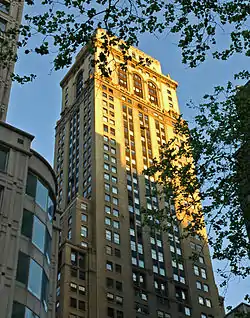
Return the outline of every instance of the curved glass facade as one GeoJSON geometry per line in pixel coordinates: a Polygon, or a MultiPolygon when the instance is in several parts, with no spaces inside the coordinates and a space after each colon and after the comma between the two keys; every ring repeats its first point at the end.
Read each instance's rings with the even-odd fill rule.
{"type": "Polygon", "coordinates": [[[54,213],[55,207],[55,206],[50,189],[34,174],[30,172],[28,174],[26,189],[26,194],[34,198],[36,203],[47,213],[48,213],[48,218],[52,221],[54,213]]]}

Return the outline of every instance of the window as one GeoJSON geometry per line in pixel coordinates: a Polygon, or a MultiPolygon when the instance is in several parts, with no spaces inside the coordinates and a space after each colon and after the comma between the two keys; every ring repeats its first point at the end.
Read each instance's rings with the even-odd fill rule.
{"type": "Polygon", "coordinates": [[[201,274],[202,278],[206,279],[207,277],[206,270],[202,268],[199,270],[201,270],[201,274]]]}
{"type": "Polygon", "coordinates": [[[45,225],[35,216],[34,215],[33,232],[32,238],[32,242],[42,253],[44,252],[45,240],[45,225]]]}
{"type": "Polygon", "coordinates": [[[111,208],[109,206],[105,206],[105,213],[110,214],[111,214],[111,208]]]}
{"type": "Polygon", "coordinates": [[[202,288],[202,284],[198,281],[196,281],[196,285],[197,289],[201,290],[202,288]]]}
{"type": "Polygon", "coordinates": [[[83,86],[83,72],[82,70],[77,74],[76,81],[76,99],[79,96],[82,90],[83,86]]]}
{"type": "Polygon", "coordinates": [[[7,21],[3,20],[5,19],[0,18],[0,32],[5,32],[6,30],[7,21]]]}
{"type": "Polygon", "coordinates": [[[105,217],[105,224],[110,226],[111,224],[111,219],[107,217],[105,217]]]}
{"type": "Polygon", "coordinates": [[[119,249],[115,248],[115,256],[119,258],[121,257],[121,251],[119,249]]]}
{"type": "Polygon", "coordinates": [[[123,303],[123,298],[119,296],[116,296],[116,303],[122,305],[123,303]]]}
{"type": "Polygon", "coordinates": [[[205,292],[209,292],[209,286],[207,284],[203,284],[203,289],[205,292]]]}
{"type": "Polygon", "coordinates": [[[67,238],[70,240],[72,239],[72,232],[71,228],[68,232],[67,238]]]}
{"type": "Polygon", "coordinates": [[[149,99],[153,104],[158,105],[157,90],[156,85],[151,82],[148,82],[148,89],[149,99]]]}
{"type": "MultiPolygon", "coordinates": [[[[0,171],[6,171],[6,167],[7,163],[8,152],[7,148],[6,148],[1,145],[0,146],[0,171]]],[[[1,29],[1,18],[0,20],[0,31],[1,29]]],[[[1,1],[0,3],[0,11],[1,9],[1,1]]]]}
{"type": "Polygon", "coordinates": [[[185,307],[184,310],[186,316],[191,316],[191,309],[189,307],[185,307]]]}
{"type": "Polygon", "coordinates": [[[50,220],[52,220],[54,212],[54,203],[49,192],[49,191],[45,185],[33,174],[29,172],[28,174],[26,188],[26,194],[34,198],[36,203],[46,212],[48,212],[48,216],[50,220]]]}
{"type": "Polygon", "coordinates": [[[106,254],[108,255],[112,255],[112,247],[108,246],[106,246],[106,254]]]}
{"type": "Polygon", "coordinates": [[[118,205],[118,199],[114,197],[113,196],[112,201],[114,205],[118,205]]]}
{"type": "Polygon", "coordinates": [[[200,256],[199,257],[199,262],[203,264],[204,264],[204,257],[200,256]]]}
{"type": "MultiPolygon", "coordinates": [[[[19,303],[15,301],[14,300],[12,310],[12,314],[11,318],[40,318],[34,314],[31,310],[22,304],[19,303]]],[[[1,2],[0,4],[1,6],[1,2]]]]}
{"type": "Polygon", "coordinates": [[[202,313],[200,318],[207,318],[207,315],[202,313]]]}
{"type": "Polygon", "coordinates": [[[194,274],[197,276],[199,276],[199,270],[198,266],[194,265],[194,274]]]}
{"type": "Polygon", "coordinates": [[[28,290],[35,296],[39,299],[41,299],[41,295],[42,281],[43,272],[41,266],[36,263],[32,258],[30,261],[29,275],[28,282],[28,290]]]}
{"type": "Polygon", "coordinates": [[[81,214],[81,221],[83,222],[87,222],[87,215],[85,214],[81,214]]]}
{"type": "Polygon", "coordinates": [[[17,271],[16,276],[16,280],[26,285],[27,285],[28,279],[28,270],[27,270],[29,267],[29,259],[28,255],[25,254],[21,252],[19,252],[18,259],[17,271]]]}
{"type": "Polygon", "coordinates": [[[119,210],[118,210],[114,208],[113,211],[113,216],[118,217],[119,217],[119,210]]]}
{"type": "Polygon", "coordinates": [[[110,177],[108,173],[104,173],[104,179],[108,181],[109,181],[110,177]]]}
{"type": "Polygon", "coordinates": [[[113,221],[113,227],[117,229],[119,229],[120,225],[119,221],[113,221]]]}
{"type": "Polygon", "coordinates": [[[107,261],[106,264],[106,269],[110,271],[113,271],[113,263],[109,261],[107,261]]]}
{"type": "Polygon", "coordinates": [[[117,187],[112,186],[112,193],[117,194],[118,194],[118,190],[117,187]]]}
{"type": "Polygon", "coordinates": [[[107,312],[107,316],[110,318],[115,318],[114,309],[109,307],[108,306],[107,312]]]}
{"type": "Polygon", "coordinates": [[[104,154],[104,160],[110,161],[109,160],[109,155],[105,153],[104,154]]]}
{"type": "Polygon", "coordinates": [[[118,71],[118,84],[123,87],[127,89],[127,75],[126,70],[125,70],[121,68],[118,71]]]}
{"type": "Polygon", "coordinates": [[[115,243],[119,245],[120,243],[120,235],[118,233],[114,233],[114,243],[115,243]]]}
{"type": "Polygon", "coordinates": [[[121,265],[117,264],[115,264],[115,270],[117,273],[121,273],[122,272],[122,268],[121,265]]]}
{"type": "Polygon", "coordinates": [[[116,281],[116,288],[118,291],[122,291],[123,289],[122,282],[116,281]]]}
{"type": "Polygon", "coordinates": [[[77,285],[75,283],[71,282],[70,285],[70,287],[71,291],[76,292],[77,290],[77,285]]]}
{"type": "Polygon", "coordinates": [[[23,212],[22,225],[21,230],[21,234],[31,239],[32,238],[33,220],[33,213],[29,211],[25,210],[23,212]]]}
{"type": "Polygon", "coordinates": [[[88,236],[88,228],[85,226],[81,226],[81,236],[86,237],[88,236]]]}
{"type": "Polygon", "coordinates": [[[0,3],[0,11],[5,13],[8,14],[10,9],[10,5],[9,3],[4,1],[5,0],[1,0],[0,3]]]}
{"type": "Polygon", "coordinates": [[[117,177],[111,176],[111,181],[116,184],[117,184],[117,177]]]}
{"type": "Polygon", "coordinates": [[[139,97],[143,98],[142,83],[141,77],[138,75],[134,73],[133,76],[134,87],[133,87],[135,95],[139,96],[139,97]]]}
{"type": "Polygon", "coordinates": [[[78,308],[83,311],[85,311],[85,302],[81,300],[79,300],[78,303],[78,308]]]}
{"type": "Polygon", "coordinates": [[[105,201],[110,202],[110,195],[109,195],[105,193],[105,201]]]}
{"type": "Polygon", "coordinates": [[[106,232],[105,238],[106,236],[106,240],[111,241],[112,239],[112,232],[110,230],[106,230],[106,231],[105,234],[106,232]]]}
{"type": "Polygon", "coordinates": [[[75,308],[77,308],[77,299],[70,297],[70,307],[75,308]]]}
{"type": "Polygon", "coordinates": [[[206,299],[206,306],[211,308],[212,307],[211,300],[210,299],[206,299]]]}
{"type": "Polygon", "coordinates": [[[204,305],[204,298],[200,296],[199,295],[198,300],[199,304],[204,305]]]}

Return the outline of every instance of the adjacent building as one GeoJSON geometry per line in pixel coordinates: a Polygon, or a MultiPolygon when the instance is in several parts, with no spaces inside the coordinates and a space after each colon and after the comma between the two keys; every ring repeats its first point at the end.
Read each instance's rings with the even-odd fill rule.
{"type": "Polygon", "coordinates": [[[188,317],[201,318],[224,317],[224,312],[215,283],[207,242],[195,237],[184,241],[180,240],[181,228],[172,223],[170,233],[163,233],[142,226],[141,208],[145,207],[149,210],[164,206],[174,210],[174,206],[169,206],[168,202],[160,202],[153,195],[155,187],[154,178],[146,178],[141,172],[151,164],[154,157],[158,157],[160,148],[174,133],[173,128],[174,114],[179,114],[179,110],[176,92],[177,82],[162,74],[160,62],[133,47],[129,53],[133,57],[126,70],[118,67],[123,58],[119,47],[113,48],[109,66],[114,70],[111,78],[103,78],[97,68],[93,68],[91,61],[96,58],[101,49],[100,29],[95,42],[96,50],[95,55],[90,54],[86,46],[78,55],[74,64],[61,82],[62,92],[62,110],[60,119],[56,126],[55,165],[58,187],[57,203],[63,213],[61,219],[62,230],[59,251],[56,312],[58,318],[77,318],[81,317],[96,318],[141,318],[146,317],[171,318],[188,317]],[[142,58],[149,58],[153,62],[147,66],[138,66],[137,62],[142,58]],[[197,262],[190,259],[193,253],[197,253],[197,262]],[[151,199],[147,198],[147,194],[152,194],[151,199]]]}
{"type": "Polygon", "coordinates": [[[10,318],[25,318],[29,317],[40,318],[52,318],[55,314],[58,244],[59,240],[59,221],[60,217],[56,210],[56,178],[53,170],[46,160],[31,148],[31,143],[34,137],[27,133],[0,121],[0,251],[0,301],[1,317],[10,318]]]}
{"type": "Polygon", "coordinates": [[[0,0],[0,120],[5,122],[6,118],[9,99],[11,87],[11,75],[14,69],[14,63],[17,45],[17,36],[10,35],[7,31],[13,30],[18,27],[21,23],[24,0],[0,0]]]}
{"type": "Polygon", "coordinates": [[[250,305],[242,302],[243,303],[241,303],[230,311],[229,313],[225,315],[225,318],[240,318],[245,318],[250,317],[250,305]]]}

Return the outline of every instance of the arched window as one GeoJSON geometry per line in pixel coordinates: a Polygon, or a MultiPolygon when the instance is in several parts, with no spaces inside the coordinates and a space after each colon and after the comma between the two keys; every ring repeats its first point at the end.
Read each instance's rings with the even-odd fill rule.
{"type": "Polygon", "coordinates": [[[120,68],[118,71],[118,81],[119,85],[127,89],[127,75],[126,70],[120,68]]]}
{"type": "Polygon", "coordinates": [[[77,74],[76,81],[76,99],[79,96],[83,88],[83,71],[81,71],[77,74]]]}
{"type": "Polygon", "coordinates": [[[148,88],[149,98],[152,103],[156,105],[158,105],[157,90],[157,89],[156,85],[151,82],[148,82],[148,88]]]}
{"type": "Polygon", "coordinates": [[[133,76],[134,87],[133,87],[135,95],[139,96],[139,97],[143,98],[142,83],[141,77],[138,75],[134,73],[133,76]]]}

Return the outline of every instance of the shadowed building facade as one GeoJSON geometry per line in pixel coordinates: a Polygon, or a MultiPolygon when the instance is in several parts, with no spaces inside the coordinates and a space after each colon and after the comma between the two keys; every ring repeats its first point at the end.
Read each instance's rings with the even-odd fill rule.
{"type": "Polygon", "coordinates": [[[11,87],[11,75],[14,69],[14,62],[17,46],[17,37],[9,34],[8,32],[21,24],[22,14],[24,4],[24,0],[0,0],[0,120],[4,121],[6,120],[8,104],[10,95],[11,87]]]}
{"type": "Polygon", "coordinates": [[[29,134],[3,122],[0,122],[0,251],[0,316],[7,318],[51,318],[55,316],[56,281],[59,235],[59,216],[55,209],[56,191],[56,180],[54,172],[46,160],[31,148],[31,143],[34,137],[29,134]]]}
{"type": "Polygon", "coordinates": [[[170,233],[161,233],[142,225],[141,207],[145,207],[149,210],[166,205],[170,209],[174,210],[174,206],[169,206],[167,202],[158,202],[158,198],[153,196],[149,199],[147,195],[154,192],[155,186],[154,179],[145,177],[142,172],[151,164],[154,157],[158,157],[160,146],[173,136],[173,128],[174,114],[179,114],[179,110],[176,92],[177,83],[168,76],[162,74],[160,62],[150,57],[152,63],[148,66],[135,66],[141,57],[148,58],[146,54],[135,48],[130,48],[130,53],[133,58],[126,71],[117,68],[123,56],[118,48],[113,50],[110,65],[114,70],[111,78],[105,79],[101,76],[99,71],[91,66],[91,60],[96,58],[100,51],[101,44],[97,35],[95,56],[90,54],[87,48],[83,48],[78,55],[74,64],[61,82],[62,92],[62,110],[60,119],[56,124],[55,167],[58,185],[58,204],[63,213],[61,219],[62,234],[60,244],[56,312],[58,318],[74,318],[78,317],[99,318],[121,318],[134,317],[171,318],[187,317],[202,318],[223,317],[224,313],[215,283],[207,243],[197,238],[191,238],[181,242],[180,237],[182,229],[172,223],[170,233]],[[196,262],[189,260],[193,253],[199,254],[196,262]]]}

